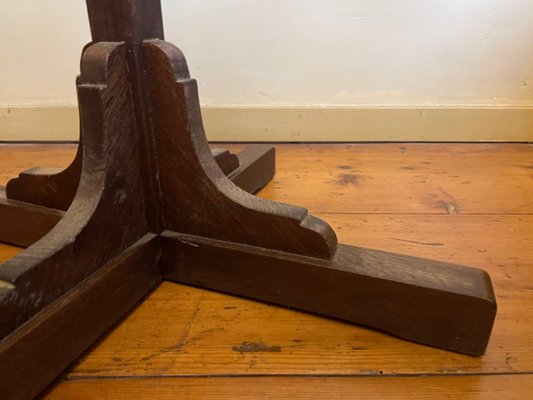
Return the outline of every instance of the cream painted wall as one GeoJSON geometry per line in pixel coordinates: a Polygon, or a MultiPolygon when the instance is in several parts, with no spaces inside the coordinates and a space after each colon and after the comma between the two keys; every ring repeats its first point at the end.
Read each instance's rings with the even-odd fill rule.
{"type": "MultiPolygon", "coordinates": [[[[181,0],[162,0],[167,40],[179,45],[187,56],[192,75],[199,80],[202,103],[212,105],[295,105],[357,106],[362,105],[424,106],[441,105],[533,105],[533,0],[181,0]]],[[[77,73],[80,48],[90,39],[84,0],[2,0],[0,4],[0,105],[66,105],[75,103],[74,77],[77,73]]]]}

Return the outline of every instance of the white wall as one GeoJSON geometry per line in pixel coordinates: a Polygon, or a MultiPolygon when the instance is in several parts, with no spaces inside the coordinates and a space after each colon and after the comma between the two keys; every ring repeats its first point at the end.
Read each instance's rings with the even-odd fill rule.
{"type": "MultiPolygon", "coordinates": [[[[199,80],[202,103],[213,105],[529,105],[533,104],[533,0],[178,0],[163,0],[164,20],[167,40],[177,44],[187,55],[192,75],[199,80]]],[[[90,39],[84,0],[2,0],[0,4],[0,105],[24,105],[75,104],[74,78],[77,73],[80,48],[90,39]]]]}

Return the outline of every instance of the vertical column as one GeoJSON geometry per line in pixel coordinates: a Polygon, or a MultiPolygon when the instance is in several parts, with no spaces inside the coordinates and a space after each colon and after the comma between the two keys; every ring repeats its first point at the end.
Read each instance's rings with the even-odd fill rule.
{"type": "Polygon", "coordinates": [[[103,41],[117,41],[134,42],[138,43],[145,39],[164,39],[161,8],[160,0],[87,0],[87,5],[92,36],[94,42],[103,41]]]}
{"type": "Polygon", "coordinates": [[[164,39],[161,7],[160,0],[87,0],[87,5],[93,42],[105,41],[120,42],[126,42],[128,52],[127,58],[133,95],[137,140],[144,158],[143,163],[144,195],[146,206],[146,215],[150,231],[154,233],[160,233],[163,228],[157,166],[155,159],[155,150],[146,80],[146,70],[141,45],[144,39],[164,39]]]}

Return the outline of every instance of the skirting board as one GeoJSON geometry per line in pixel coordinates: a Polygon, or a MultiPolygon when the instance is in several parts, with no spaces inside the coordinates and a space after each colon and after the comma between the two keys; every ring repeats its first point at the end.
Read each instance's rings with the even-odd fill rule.
{"type": "MultiPolygon", "coordinates": [[[[414,107],[388,107],[374,106],[340,107],[269,107],[229,106],[219,107],[207,106],[202,108],[206,131],[209,141],[329,142],[388,141],[492,141],[521,142],[533,141],[533,106],[522,106],[414,107]]],[[[0,141],[65,141],[78,139],[78,109],[73,106],[33,107],[14,107],[0,106],[0,141]]]]}

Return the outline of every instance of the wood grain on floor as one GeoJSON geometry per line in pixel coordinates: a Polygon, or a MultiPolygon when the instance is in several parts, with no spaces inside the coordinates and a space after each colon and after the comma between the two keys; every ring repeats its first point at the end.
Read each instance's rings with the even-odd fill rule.
{"type": "MultiPolygon", "coordinates": [[[[339,241],[355,245],[485,268],[492,276],[499,307],[492,337],[485,357],[475,358],[406,342],[376,331],[252,301],[172,283],[164,283],[76,363],[44,396],[48,399],[227,399],[302,398],[321,399],[348,398],[375,399],[418,398],[453,399],[523,399],[533,394],[533,211],[533,146],[525,144],[407,144],[317,145],[278,145],[277,177],[260,193],[263,197],[301,205],[328,222],[336,229],[339,241]]],[[[2,145],[0,149],[0,186],[20,170],[34,166],[63,167],[73,158],[75,145],[2,145]]],[[[20,249],[0,245],[0,262],[12,256],[20,249]]]]}

